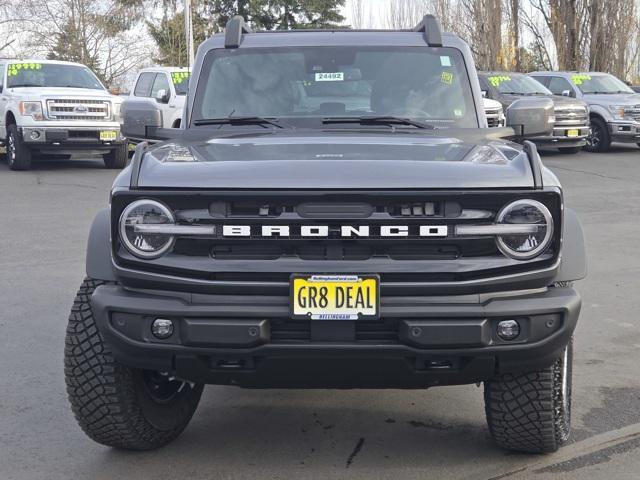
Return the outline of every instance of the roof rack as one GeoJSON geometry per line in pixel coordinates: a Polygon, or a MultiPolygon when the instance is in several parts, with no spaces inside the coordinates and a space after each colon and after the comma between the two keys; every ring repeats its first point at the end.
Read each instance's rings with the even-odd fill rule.
{"type": "Polygon", "coordinates": [[[436,17],[431,14],[427,14],[419,24],[412,30],[418,32],[423,32],[425,40],[430,47],[442,47],[442,38],[440,25],[436,17]]]}
{"type": "Polygon", "coordinates": [[[253,33],[242,16],[236,15],[227,22],[225,29],[225,48],[239,48],[242,41],[242,35],[245,33],[253,33]]]}

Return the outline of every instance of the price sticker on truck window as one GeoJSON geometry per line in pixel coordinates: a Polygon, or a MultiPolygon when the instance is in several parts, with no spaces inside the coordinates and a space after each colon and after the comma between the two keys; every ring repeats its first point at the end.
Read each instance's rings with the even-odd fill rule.
{"type": "Polygon", "coordinates": [[[315,74],[315,82],[321,82],[344,81],[344,72],[320,72],[315,74]]]}
{"type": "Polygon", "coordinates": [[[191,73],[187,71],[182,71],[184,72],[172,72],[171,74],[171,78],[174,85],[180,84],[181,83],[189,79],[191,73]]]}
{"type": "Polygon", "coordinates": [[[574,84],[576,85],[580,85],[585,81],[591,80],[591,76],[587,74],[574,74],[576,75],[572,75],[571,79],[574,84]]]}
{"type": "Polygon", "coordinates": [[[40,70],[42,67],[42,63],[26,62],[24,63],[12,63],[8,65],[7,72],[7,76],[11,77],[12,76],[17,76],[21,70],[40,70]]]}
{"type": "Polygon", "coordinates": [[[496,76],[492,76],[488,77],[488,80],[492,86],[496,87],[496,88],[500,86],[500,84],[507,81],[511,81],[511,77],[507,75],[498,75],[496,76]]]}
{"type": "Polygon", "coordinates": [[[446,85],[451,85],[453,82],[453,74],[449,72],[443,71],[441,75],[441,82],[446,85]]]}

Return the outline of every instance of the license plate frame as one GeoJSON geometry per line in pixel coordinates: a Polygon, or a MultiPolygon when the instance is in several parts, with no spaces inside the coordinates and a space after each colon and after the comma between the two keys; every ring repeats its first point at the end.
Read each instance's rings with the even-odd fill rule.
{"type": "Polygon", "coordinates": [[[101,130],[99,133],[99,137],[100,141],[107,142],[112,142],[116,140],[117,138],[117,132],[113,130],[101,130]]]}
{"type": "Polygon", "coordinates": [[[578,129],[568,129],[566,132],[566,136],[569,137],[573,138],[574,137],[578,137],[580,133],[580,130],[578,129]]]}
{"type": "Polygon", "coordinates": [[[349,321],[378,320],[380,316],[380,276],[373,274],[293,274],[290,278],[290,318],[294,320],[333,321],[349,321]],[[326,308],[322,308],[316,305],[316,308],[300,306],[299,302],[298,288],[305,285],[319,288],[324,286],[332,290],[333,303],[328,304],[326,308]],[[369,295],[363,295],[364,309],[357,306],[350,308],[336,308],[338,301],[337,285],[345,286],[352,286],[359,285],[365,288],[369,295]],[[375,299],[371,299],[371,292],[375,293],[375,299]]]}

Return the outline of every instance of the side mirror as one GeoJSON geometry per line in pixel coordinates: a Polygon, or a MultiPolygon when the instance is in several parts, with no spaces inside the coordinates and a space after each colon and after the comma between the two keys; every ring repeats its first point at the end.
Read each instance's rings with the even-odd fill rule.
{"type": "Polygon", "coordinates": [[[485,90],[481,90],[481,92],[482,98],[486,98],[487,97],[487,93],[489,93],[485,90]]]}
{"type": "Polygon", "coordinates": [[[562,92],[562,96],[569,97],[573,96],[571,91],[567,89],[568,90],[563,90],[562,92]]]}
{"type": "Polygon", "coordinates": [[[170,98],[170,94],[164,89],[160,89],[157,93],[155,98],[158,103],[168,103],[170,98]]]}
{"type": "Polygon", "coordinates": [[[178,129],[166,129],[162,128],[162,112],[154,104],[147,101],[139,102],[123,102],[121,109],[121,113],[123,120],[122,132],[126,137],[137,140],[166,140],[177,137],[175,132],[182,132],[178,129]]]}
{"type": "Polygon", "coordinates": [[[547,98],[523,98],[513,102],[507,109],[505,113],[506,117],[506,125],[514,129],[517,138],[523,139],[540,136],[548,136],[552,134],[555,121],[553,100],[547,98]]]}

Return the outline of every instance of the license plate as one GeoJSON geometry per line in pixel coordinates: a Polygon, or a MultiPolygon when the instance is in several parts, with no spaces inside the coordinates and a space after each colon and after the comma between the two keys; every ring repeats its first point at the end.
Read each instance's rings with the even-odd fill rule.
{"type": "Polygon", "coordinates": [[[101,141],[115,141],[117,137],[117,132],[115,131],[100,131],[99,133],[99,137],[101,141]]]}
{"type": "Polygon", "coordinates": [[[379,277],[375,275],[293,275],[291,279],[291,318],[296,319],[327,320],[370,320],[379,318],[379,277]]]}
{"type": "Polygon", "coordinates": [[[570,137],[575,137],[579,136],[579,130],[577,129],[569,129],[571,130],[567,130],[567,136],[570,137]]]}

